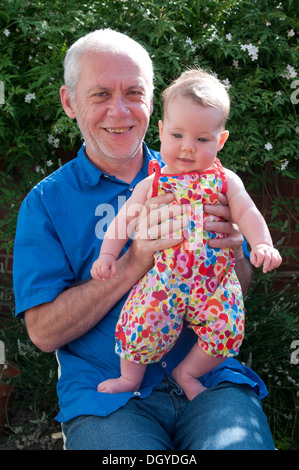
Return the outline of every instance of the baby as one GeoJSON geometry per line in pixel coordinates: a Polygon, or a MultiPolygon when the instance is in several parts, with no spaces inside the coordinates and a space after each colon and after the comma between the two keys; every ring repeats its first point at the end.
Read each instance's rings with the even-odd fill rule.
{"type": "MultiPolygon", "coordinates": [[[[264,273],[281,265],[280,253],[274,248],[266,222],[246,191],[242,182],[236,174],[222,166],[217,156],[230,134],[225,128],[230,108],[230,100],[224,86],[213,76],[200,69],[186,71],[163,92],[163,121],[159,121],[160,151],[165,166],[161,169],[157,161],[150,162],[150,175],[136,186],[131,196],[109,227],[103,241],[99,258],[94,262],[91,272],[93,278],[103,281],[113,276],[116,270],[116,260],[125,244],[134,232],[137,219],[129,216],[134,208],[139,208],[139,214],[147,199],[163,192],[174,192],[176,203],[184,205],[188,225],[183,231],[184,241],[176,246],[156,253],[154,267],[133,287],[123,308],[116,329],[116,352],[121,356],[121,376],[98,384],[98,392],[115,393],[139,390],[148,363],[159,362],[175,343],[183,327],[183,320],[198,336],[198,340],[184,359],[171,373],[190,401],[205,389],[199,378],[219,365],[227,358],[238,354],[244,332],[244,308],[241,288],[234,269],[235,259],[231,249],[211,249],[206,241],[216,235],[204,230],[204,219],[203,204],[218,204],[218,192],[226,194],[233,220],[247,239],[251,248],[250,261],[256,267],[263,265],[264,273]],[[117,238],[117,234],[125,235],[117,238]]],[[[164,235],[151,233],[149,228],[149,236],[156,238],[164,235]]]]}

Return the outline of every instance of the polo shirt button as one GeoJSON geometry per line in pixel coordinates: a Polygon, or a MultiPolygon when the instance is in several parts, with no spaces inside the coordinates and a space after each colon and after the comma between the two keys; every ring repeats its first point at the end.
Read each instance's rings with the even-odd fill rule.
{"type": "Polygon", "coordinates": [[[129,187],[129,191],[131,192],[135,189],[133,187],[129,187]]]}
{"type": "Polygon", "coordinates": [[[161,361],[161,366],[164,368],[166,368],[167,364],[164,360],[162,363],[161,361]]]}
{"type": "Polygon", "coordinates": [[[140,392],[136,391],[134,393],[135,396],[140,396],[140,392]]]}

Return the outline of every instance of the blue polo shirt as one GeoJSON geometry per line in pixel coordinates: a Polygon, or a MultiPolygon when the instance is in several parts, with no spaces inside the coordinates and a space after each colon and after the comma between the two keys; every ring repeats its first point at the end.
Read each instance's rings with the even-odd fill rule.
{"type": "MultiPolygon", "coordinates": [[[[147,176],[149,160],[155,158],[161,161],[159,153],[149,150],[144,143],[144,162],[142,168],[132,183],[128,184],[104,173],[94,166],[88,158],[83,144],[77,157],[59,169],[35,186],[24,200],[19,213],[14,249],[14,286],[16,315],[22,317],[26,309],[55,299],[58,294],[75,284],[89,279],[92,263],[98,256],[103,235],[107,227],[122,205],[130,196],[135,185],[147,176]]],[[[141,389],[137,392],[129,392],[117,394],[106,394],[97,392],[97,385],[104,380],[120,375],[120,361],[114,350],[115,327],[126,296],[124,296],[105,317],[92,330],[57,351],[58,360],[60,365],[60,375],[57,386],[60,410],[56,419],[63,423],[81,414],[105,416],[122,406],[131,398],[141,399],[149,395],[154,387],[160,383],[165,373],[171,374],[172,369],[183,359],[198,338],[191,329],[184,328],[176,344],[160,363],[148,365],[141,389]]],[[[201,378],[203,386],[212,387],[223,381],[229,381],[240,384],[249,384],[261,399],[267,395],[266,387],[260,378],[248,368],[243,366],[235,359],[228,359],[223,364],[201,378]]]]}

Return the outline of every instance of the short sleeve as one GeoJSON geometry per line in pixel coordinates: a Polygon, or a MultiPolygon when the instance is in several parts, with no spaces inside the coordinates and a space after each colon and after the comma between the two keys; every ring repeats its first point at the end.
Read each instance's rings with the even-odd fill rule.
{"type": "Polygon", "coordinates": [[[42,202],[40,197],[30,193],[23,202],[19,213],[14,246],[13,275],[13,279],[15,300],[15,314],[22,317],[25,310],[37,305],[54,300],[58,294],[74,283],[74,276],[61,242],[49,215],[42,202]]]}

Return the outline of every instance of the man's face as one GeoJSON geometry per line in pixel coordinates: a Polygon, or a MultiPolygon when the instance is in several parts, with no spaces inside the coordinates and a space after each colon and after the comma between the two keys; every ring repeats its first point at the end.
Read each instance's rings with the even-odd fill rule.
{"type": "Polygon", "coordinates": [[[101,167],[105,161],[106,164],[124,163],[136,155],[142,158],[142,141],[147,130],[152,109],[152,101],[149,86],[142,65],[127,55],[122,54],[100,53],[85,53],[80,59],[80,73],[76,88],[76,96],[73,108],[77,122],[86,143],[86,151],[88,156],[95,165],[101,167]]]}

